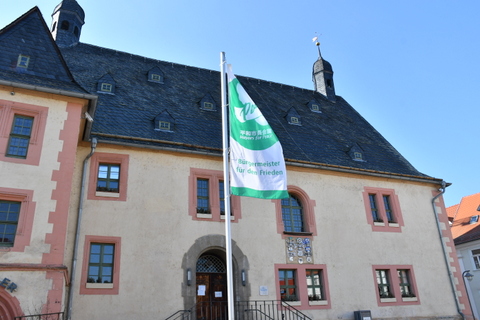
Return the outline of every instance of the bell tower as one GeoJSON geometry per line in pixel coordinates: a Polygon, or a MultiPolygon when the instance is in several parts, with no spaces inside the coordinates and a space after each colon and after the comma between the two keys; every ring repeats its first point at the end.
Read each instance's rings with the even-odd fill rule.
{"type": "Polygon", "coordinates": [[[76,0],[64,0],[56,6],[52,14],[52,21],[51,34],[59,47],[69,47],[75,45],[79,42],[82,27],[84,23],[85,14],[83,10],[77,2],[76,0]]]}
{"type": "Polygon", "coordinates": [[[318,49],[319,59],[313,64],[313,76],[314,88],[317,92],[321,94],[331,101],[336,101],[335,89],[333,79],[333,70],[331,64],[327,61],[322,58],[320,50],[320,44],[317,40],[316,45],[318,49]]]}

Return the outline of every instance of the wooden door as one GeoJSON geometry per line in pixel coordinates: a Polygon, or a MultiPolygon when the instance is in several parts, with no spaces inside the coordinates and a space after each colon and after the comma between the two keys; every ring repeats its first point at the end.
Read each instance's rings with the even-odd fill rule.
{"type": "Polygon", "coordinates": [[[222,320],[228,318],[227,301],[227,288],[226,273],[197,273],[196,277],[197,291],[196,297],[197,305],[197,320],[222,320]]]}

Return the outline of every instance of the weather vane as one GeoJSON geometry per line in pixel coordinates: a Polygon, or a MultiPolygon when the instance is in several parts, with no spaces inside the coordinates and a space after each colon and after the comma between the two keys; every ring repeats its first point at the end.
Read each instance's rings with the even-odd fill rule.
{"type": "MultiPolygon", "coordinates": [[[[320,42],[318,40],[318,35],[314,35],[316,36],[312,39],[312,43],[313,41],[317,47],[319,55],[319,58],[321,58],[320,46],[320,42]]],[[[317,34],[316,31],[315,34],[317,34]]]]}

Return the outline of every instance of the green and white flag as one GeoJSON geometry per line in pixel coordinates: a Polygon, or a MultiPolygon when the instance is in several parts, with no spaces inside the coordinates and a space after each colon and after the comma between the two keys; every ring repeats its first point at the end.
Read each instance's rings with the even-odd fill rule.
{"type": "Polygon", "coordinates": [[[288,198],[286,175],[286,167],[280,142],[261,112],[241,85],[233,73],[230,65],[228,65],[227,72],[228,76],[229,106],[230,140],[230,178],[231,194],[236,195],[267,199],[279,199],[288,198]]]}

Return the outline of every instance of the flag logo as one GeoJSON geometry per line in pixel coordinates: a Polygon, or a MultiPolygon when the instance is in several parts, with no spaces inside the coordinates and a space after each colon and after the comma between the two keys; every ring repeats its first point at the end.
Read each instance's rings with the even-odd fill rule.
{"type": "Polygon", "coordinates": [[[286,169],[283,154],[283,150],[278,139],[260,110],[249,96],[233,73],[229,64],[227,73],[228,77],[230,122],[230,176],[231,194],[267,199],[277,199],[288,198],[288,194],[286,182],[286,169]]]}

